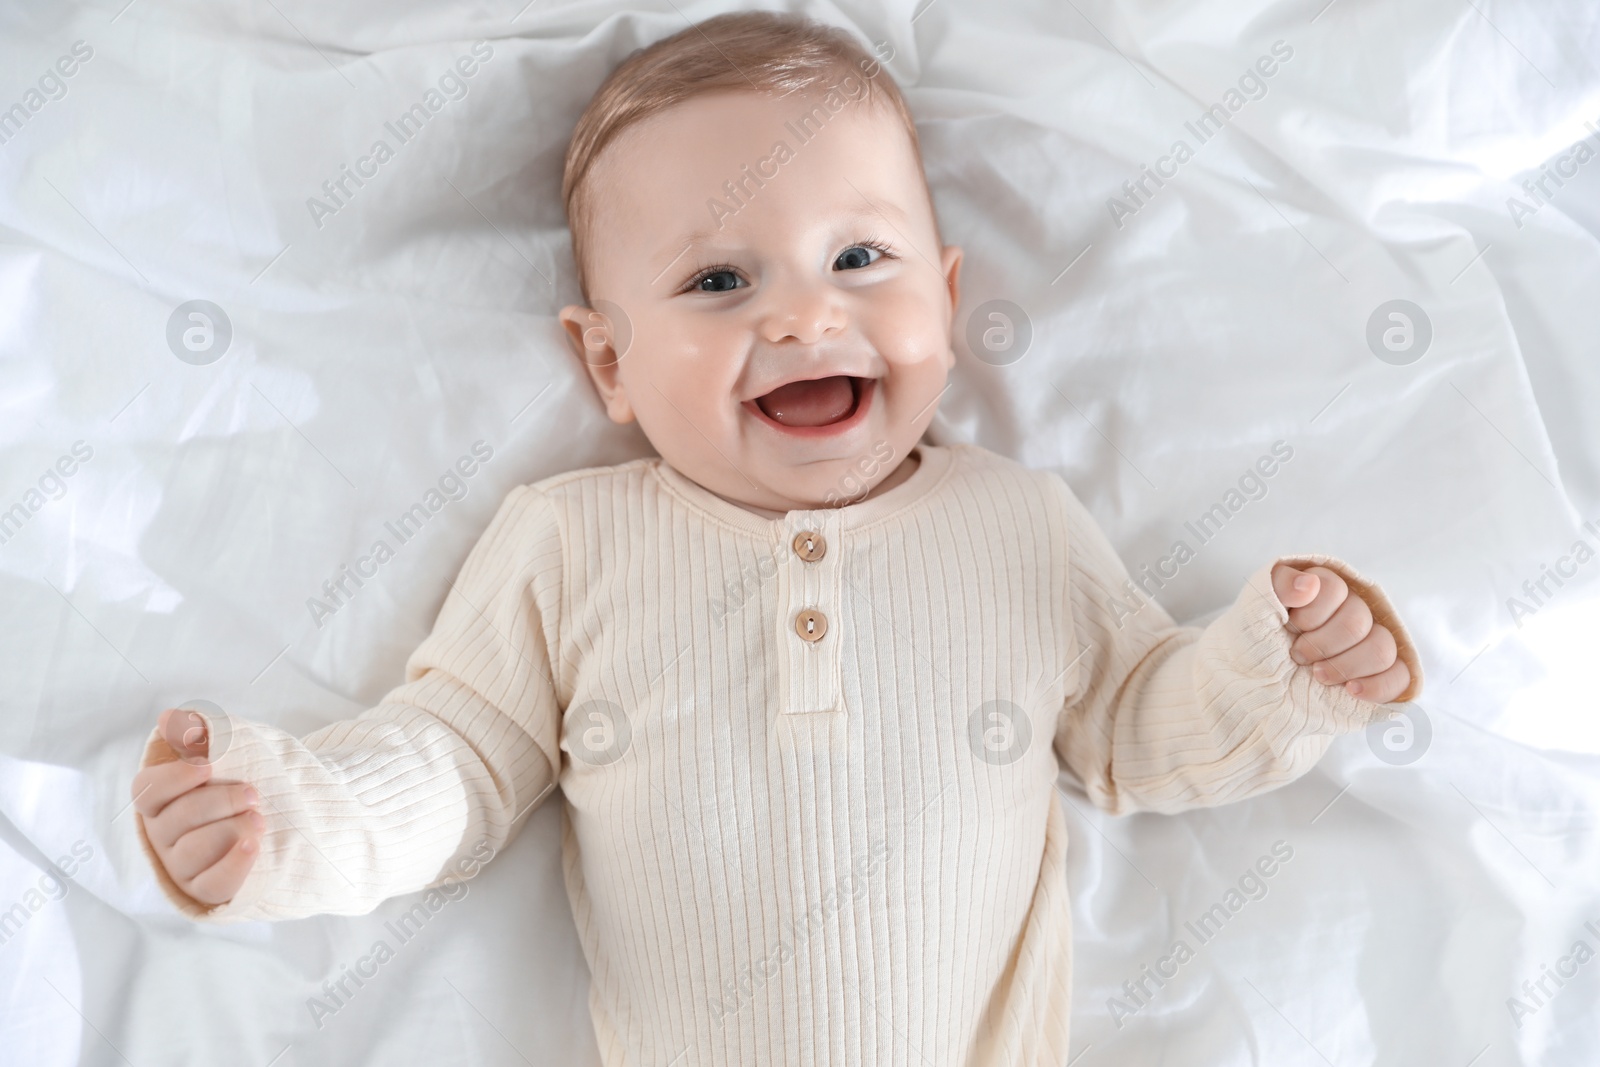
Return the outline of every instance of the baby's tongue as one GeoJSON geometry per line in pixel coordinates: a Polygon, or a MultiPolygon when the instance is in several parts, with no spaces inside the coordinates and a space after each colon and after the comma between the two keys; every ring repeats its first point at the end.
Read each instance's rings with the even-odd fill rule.
{"type": "Polygon", "coordinates": [[[849,376],[835,375],[825,378],[793,382],[779,387],[755,401],[769,417],[783,425],[807,427],[825,425],[840,420],[849,414],[854,403],[854,394],[849,376]]]}

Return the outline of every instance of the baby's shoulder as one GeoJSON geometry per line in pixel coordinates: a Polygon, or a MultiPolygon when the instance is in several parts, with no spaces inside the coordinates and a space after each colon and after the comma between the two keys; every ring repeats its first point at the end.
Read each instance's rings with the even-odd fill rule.
{"type": "Polygon", "coordinates": [[[1075,541],[1090,532],[1092,536],[1101,536],[1097,522],[1073,489],[1065,472],[1051,467],[1031,467],[1020,461],[973,444],[956,444],[949,447],[955,461],[952,465],[961,475],[955,480],[968,499],[961,503],[988,514],[998,509],[1008,512],[1008,520],[1017,525],[1031,525],[1049,530],[1064,541],[1075,541]]]}
{"type": "Polygon", "coordinates": [[[558,473],[520,487],[554,500],[570,497],[574,494],[599,490],[611,491],[638,482],[647,477],[651,469],[661,462],[660,457],[650,456],[609,465],[591,466],[558,473]]]}
{"type": "Polygon", "coordinates": [[[1028,494],[1056,495],[1070,490],[1061,475],[1053,470],[1030,467],[1019,461],[975,444],[957,443],[947,446],[954,461],[952,465],[959,480],[971,485],[994,487],[1001,484],[1028,494]]]}
{"type": "Polygon", "coordinates": [[[561,529],[582,521],[584,510],[592,508],[597,498],[611,497],[628,484],[647,476],[652,465],[660,461],[655,457],[647,457],[612,465],[587,467],[561,472],[536,481],[514,485],[506,493],[483,539],[496,542],[510,532],[514,543],[525,545],[531,539],[557,540],[561,529]]]}

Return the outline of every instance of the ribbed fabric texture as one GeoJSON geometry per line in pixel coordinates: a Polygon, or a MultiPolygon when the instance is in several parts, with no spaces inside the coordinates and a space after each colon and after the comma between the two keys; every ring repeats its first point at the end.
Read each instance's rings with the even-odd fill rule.
{"type": "MultiPolygon", "coordinates": [[[[183,913],[211,922],[370,912],[381,900],[457,877],[465,859],[499,849],[558,783],[565,799],[564,863],[573,913],[592,974],[591,1012],[605,1065],[1052,1065],[1067,1062],[1071,989],[1065,817],[1053,787],[1064,764],[1107,812],[1170,811],[1243,799],[1308,771],[1335,737],[1387,716],[1388,710],[1318,683],[1288,658],[1290,638],[1265,565],[1208,628],[1182,628],[1130,586],[1116,553],[1062,480],[973,446],[920,447],[917,471],[888,492],[840,509],[797,511],[769,521],[708,492],[656,459],[572,472],[511,491],[449,592],[433,632],[408,660],[405,682],[368,713],[301,738],[237,717],[211,726],[226,743],[214,778],[255,783],[269,822],[261,857],[235,900],[207,911],[172,885],[138,830],[164,889],[183,913]],[[825,617],[823,637],[806,641],[794,621],[807,608],[825,617]],[[798,532],[821,537],[822,556],[807,561],[793,543],[798,532]]],[[[1298,556],[1340,572],[1395,633],[1418,693],[1422,674],[1411,641],[1382,592],[1336,558],[1298,556]]],[[[165,750],[152,734],[147,763],[165,750]]]]}

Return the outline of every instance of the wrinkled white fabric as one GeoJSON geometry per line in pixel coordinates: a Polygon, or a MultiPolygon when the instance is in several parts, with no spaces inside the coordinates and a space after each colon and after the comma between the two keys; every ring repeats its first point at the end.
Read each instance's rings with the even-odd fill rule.
{"type": "MultiPolygon", "coordinates": [[[[1074,1056],[1193,1065],[1398,1059],[1577,1065],[1596,1060],[1593,963],[1536,1000],[1522,988],[1595,935],[1600,741],[1591,679],[1600,564],[1574,550],[1599,522],[1599,160],[1575,163],[1570,148],[1600,123],[1596,16],[1585,4],[1321,3],[921,4],[808,7],[880,43],[916,114],[945,239],[966,248],[956,370],[931,437],[976,443],[1064,476],[1133,571],[1153,566],[1281,440],[1295,452],[1159,592],[1183,622],[1223,609],[1262,561],[1282,552],[1329,552],[1382,579],[1424,656],[1430,738],[1398,752],[1348,736],[1294,786],[1242,804],[1177,816],[1102,817],[1064,783],[1075,942],[1074,1056]],[[1249,904],[1137,1005],[1124,988],[1151,968],[1280,841],[1293,852],[1249,904]],[[1395,366],[1368,348],[1368,319],[1393,299],[1422,307],[1433,334],[1422,359],[1395,366]],[[996,298],[1021,307],[1031,335],[1020,359],[994,366],[969,349],[996,298]],[[1204,145],[1187,129],[1281,40],[1293,53],[1204,145]],[[1130,213],[1112,210],[1148,165],[1173,172],[1130,213]]],[[[370,705],[398,681],[463,559],[511,485],[648,453],[639,434],[607,423],[553,317],[576,293],[557,188],[566,135],[600,78],[631,49],[685,24],[672,6],[636,15],[617,6],[293,5],[150,4],[6,12],[0,107],[28,110],[0,145],[0,515],[22,505],[0,548],[0,664],[8,681],[0,717],[0,983],[0,1050],[20,1063],[420,1063],[596,1063],[582,959],[560,878],[560,817],[552,806],[329,1019],[307,1002],[367,955],[407,899],[365,917],[201,930],[169,909],[137,848],[125,802],[142,742],[161,707],[201,698],[301,735],[370,705]],[[305,604],[432,488],[447,502],[336,614],[317,620],[305,604]],[[433,87],[440,109],[329,216],[306,207],[433,87]],[[230,347],[211,364],[180,361],[166,337],[176,309],[209,300],[229,316],[230,347]],[[463,57],[474,57],[461,100],[438,88],[463,57]],[[479,440],[494,451],[470,478],[450,475],[479,440]]],[[[691,20],[729,5],[679,4],[691,20]]]]}

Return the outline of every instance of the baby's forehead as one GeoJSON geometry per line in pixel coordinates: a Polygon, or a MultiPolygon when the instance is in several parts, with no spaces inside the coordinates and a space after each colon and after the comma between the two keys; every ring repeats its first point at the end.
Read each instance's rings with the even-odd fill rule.
{"type": "Polygon", "coordinates": [[[648,182],[653,178],[648,166],[672,159],[712,161],[716,153],[706,154],[706,148],[737,146],[740,151],[758,150],[765,156],[782,143],[794,154],[817,141],[830,126],[836,128],[840,119],[850,126],[872,128],[874,137],[888,137],[892,131],[909,145],[909,136],[892,106],[884,98],[868,96],[858,80],[852,92],[840,86],[817,86],[795,92],[724,90],[702,93],[668,106],[622,131],[596,160],[596,171],[628,172],[617,176],[648,182]]]}
{"type": "Polygon", "coordinates": [[[818,87],[788,94],[722,90],[682,100],[625,130],[601,153],[591,172],[597,236],[617,240],[671,228],[680,229],[691,218],[697,233],[706,225],[720,230],[747,208],[786,204],[819,213],[839,206],[869,208],[886,203],[907,214],[930,208],[920,157],[902,120],[886,100],[868,97],[857,80],[854,97],[843,88],[818,87]]]}

